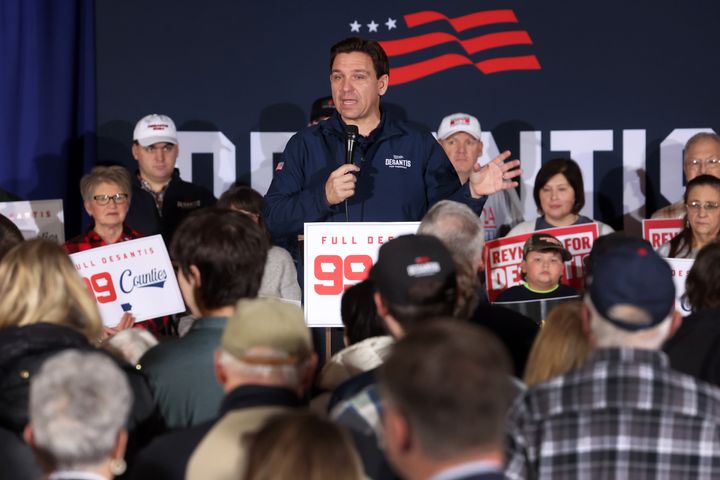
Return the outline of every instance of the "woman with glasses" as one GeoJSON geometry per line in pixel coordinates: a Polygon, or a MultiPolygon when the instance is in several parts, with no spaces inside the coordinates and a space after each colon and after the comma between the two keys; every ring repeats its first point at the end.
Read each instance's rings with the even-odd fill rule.
{"type": "Polygon", "coordinates": [[[124,224],[130,203],[132,189],[129,171],[120,166],[97,166],[81,179],[80,187],[85,209],[94,222],[87,232],[67,241],[64,246],[67,253],[75,253],[98,247],[138,238],[143,236],[124,224]]]}
{"type": "MultiPolygon", "coordinates": [[[[85,209],[92,220],[92,224],[87,232],[65,242],[64,247],[66,252],[70,254],[129,240],[140,238],[142,235],[124,224],[130,203],[132,189],[130,175],[126,169],[120,166],[97,166],[92,169],[90,173],[83,176],[80,183],[80,187],[85,209]]],[[[105,328],[103,338],[109,337],[121,330],[133,327],[135,319],[130,312],[126,312],[116,326],[111,328],[105,328]]],[[[156,319],[137,324],[156,333],[162,330],[165,319],[156,319]]]]}
{"type": "Polygon", "coordinates": [[[720,179],[713,176],[704,174],[696,177],[687,183],[684,199],[686,210],[685,225],[682,231],[674,238],[658,248],[658,253],[666,257],[675,258],[695,258],[699,250],[706,245],[718,239],[720,235],[720,188],[720,179]]]}

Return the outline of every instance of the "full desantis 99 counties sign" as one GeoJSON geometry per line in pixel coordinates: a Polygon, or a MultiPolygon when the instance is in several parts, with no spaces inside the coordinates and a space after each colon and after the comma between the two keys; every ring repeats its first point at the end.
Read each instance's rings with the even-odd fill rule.
{"type": "Polygon", "coordinates": [[[332,223],[304,223],[304,256],[305,260],[304,291],[305,320],[309,327],[325,327],[342,326],[340,308],[342,295],[347,288],[366,279],[382,245],[394,238],[402,235],[415,234],[420,222],[368,222],[332,223]]]}
{"type": "Polygon", "coordinates": [[[59,199],[54,200],[39,200],[8,202],[0,202],[0,213],[10,219],[19,229],[25,239],[29,239],[38,237],[47,239],[61,244],[65,242],[63,201],[59,199]]]}
{"type": "Polygon", "coordinates": [[[97,302],[105,326],[115,326],[125,312],[131,312],[138,322],[184,311],[185,307],[168,253],[161,235],[152,236],[101,247],[70,255],[73,264],[97,302]]]}

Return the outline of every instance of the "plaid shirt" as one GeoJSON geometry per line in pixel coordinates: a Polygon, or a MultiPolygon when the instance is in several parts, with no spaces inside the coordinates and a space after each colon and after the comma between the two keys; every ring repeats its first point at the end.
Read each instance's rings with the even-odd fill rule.
{"type": "MultiPolygon", "coordinates": [[[[108,245],[93,229],[89,229],[86,233],[73,238],[65,242],[64,247],[65,251],[69,254],[77,253],[99,247],[108,245]]],[[[132,229],[123,223],[123,230],[121,235],[116,243],[141,238],[141,234],[132,229]]]]}
{"type": "Polygon", "coordinates": [[[382,435],[382,405],[378,390],[377,384],[373,383],[348,400],[341,403],[334,408],[330,416],[335,422],[340,424],[349,429],[363,433],[365,435],[373,435],[379,439],[382,435]]]}
{"type": "Polygon", "coordinates": [[[138,179],[140,183],[141,188],[152,195],[156,205],[159,214],[162,218],[164,198],[170,183],[169,181],[163,186],[159,192],[155,192],[149,182],[142,178],[138,172],[138,179]]]}
{"type": "Polygon", "coordinates": [[[720,390],[669,368],[667,357],[660,351],[618,348],[596,350],[584,366],[531,389],[518,399],[511,414],[508,443],[508,462],[506,473],[508,479],[541,478],[546,479],[698,479],[720,478],[720,390]]]}

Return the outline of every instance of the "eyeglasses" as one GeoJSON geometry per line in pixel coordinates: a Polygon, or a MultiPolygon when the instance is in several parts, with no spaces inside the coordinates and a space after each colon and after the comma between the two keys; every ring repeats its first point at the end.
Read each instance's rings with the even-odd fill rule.
{"type": "Polygon", "coordinates": [[[158,151],[161,151],[165,153],[169,153],[170,152],[174,149],[175,145],[168,143],[163,144],[165,145],[160,146],[156,144],[151,145],[142,147],[143,150],[148,153],[154,153],[158,151]]]}
{"type": "Polygon", "coordinates": [[[93,200],[100,205],[106,205],[112,200],[116,204],[122,204],[127,202],[129,196],[125,193],[117,193],[113,195],[97,195],[93,196],[93,200]]]}
{"type": "Polygon", "coordinates": [[[689,168],[696,169],[700,168],[701,164],[705,164],[706,168],[711,169],[717,167],[720,163],[720,159],[716,158],[709,158],[704,160],[700,159],[690,159],[685,162],[689,168]]]}
{"type": "Polygon", "coordinates": [[[695,201],[687,204],[686,205],[687,208],[696,212],[698,212],[702,209],[709,211],[713,211],[717,209],[720,205],[718,202],[707,202],[703,203],[695,201]]]}

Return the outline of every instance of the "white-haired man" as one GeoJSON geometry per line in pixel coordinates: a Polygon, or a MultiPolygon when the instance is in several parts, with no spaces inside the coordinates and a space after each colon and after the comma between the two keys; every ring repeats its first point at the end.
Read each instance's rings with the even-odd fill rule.
{"type": "MultiPolygon", "coordinates": [[[[435,204],[425,215],[418,229],[418,234],[431,235],[439,238],[452,254],[455,260],[462,259],[468,262],[472,270],[479,275],[484,267],[482,258],[484,243],[483,225],[481,219],[467,206],[454,201],[444,200],[435,204]]],[[[528,317],[509,309],[488,303],[483,289],[480,291],[482,299],[471,316],[473,322],[489,329],[502,340],[511,355],[516,376],[522,378],[529,353],[538,331],[538,325],[528,317]]],[[[479,289],[479,281],[473,285],[479,289]]],[[[470,282],[459,282],[463,286],[470,282]]]]}
{"type": "MultiPolygon", "coordinates": [[[[700,132],[691,137],[686,143],[683,156],[683,171],[687,182],[700,175],[706,174],[720,177],[720,137],[716,133],[700,132]]],[[[685,201],[681,200],[666,206],[656,211],[652,216],[653,219],[664,218],[685,218],[686,212],[685,201]]]]}
{"type": "Polygon", "coordinates": [[[33,449],[42,467],[51,479],[75,479],[98,480],[113,478],[124,473],[126,466],[124,456],[128,438],[127,421],[133,397],[127,378],[111,359],[101,353],[66,350],[48,359],[30,382],[29,423],[25,430],[25,438],[33,449]]]}
{"type": "MultiPolygon", "coordinates": [[[[475,165],[483,153],[484,145],[481,139],[481,128],[477,117],[464,113],[454,113],[443,118],[437,132],[439,142],[455,169],[462,185],[468,181],[475,165]]],[[[485,232],[485,238],[489,240],[505,234],[514,226],[523,220],[522,206],[517,193],[514,189],[506,189],[489,196],[483,208],[481,216],[485,232]]]]}
{"type": "Polygon", "coordinates": [[[516,403],[510,419],[506,479],[658,478],[689,479],[720,477],[720,390],[671,369],[666,356],[659,349],[681,322],[674,308],[675,290],[670,267],[648,244],[624,242],[601,253],[593,261],[593,269],[583,308],[583,324],[593,346],[593,352],[584,366],[530,389],[516,403]]]}

